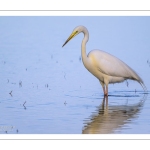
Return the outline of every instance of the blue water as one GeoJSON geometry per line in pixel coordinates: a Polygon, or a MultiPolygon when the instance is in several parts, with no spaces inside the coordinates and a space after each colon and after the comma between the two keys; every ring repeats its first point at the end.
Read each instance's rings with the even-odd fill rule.
{"type": "Polygon", "coordinates": [[[150,73],[150,55],[149,51],[150,43],[149,41],[150,37],[150,17],[0,17],[0,94],[0,134],[83,134],[92,133],[122,134],[137,134],[139,133],[146,134],[150,133],[150,95],[145,93],[140,85],[134,81],[130,81],[112,85],[109,86],[109,95],[108,99],[103,97],[103,92],[98,80],[84,68],[81,58],[81,43],[83,36],[82,34],[79,35],[62,48],[62,46],[74,28],[78,25],[82,25],[86,26],[90,34],[90,38],[87,44],[87,53],[91,50],[97,48],[108,52],[116,56],[125,62],[135,70],[142,78],[146,86],[149,94],[150,85],[149,75],[150,73]]]}

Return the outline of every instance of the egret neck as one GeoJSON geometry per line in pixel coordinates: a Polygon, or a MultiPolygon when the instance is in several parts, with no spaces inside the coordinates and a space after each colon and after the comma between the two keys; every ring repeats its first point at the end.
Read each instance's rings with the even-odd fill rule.
{"type": "Polygon", "coordinates": [[[84,35],[84,37],[82,41],[81,47],[81,51],[82,59],[84,65],[87,69],[88,66],[87,63],[88,65],[88,58],[86,52],[86,43],[88,42],[89,36],[88,29],[87,31],[84,27],[84,30],[82,31],[84,35]]]}

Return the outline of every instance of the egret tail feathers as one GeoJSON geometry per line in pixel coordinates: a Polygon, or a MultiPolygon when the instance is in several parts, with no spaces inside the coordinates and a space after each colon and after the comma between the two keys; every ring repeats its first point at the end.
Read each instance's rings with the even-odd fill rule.
{"type": "Polygon", "coordinates": [[[140,81],[138,81],[142,87],[145,92],[147,92],[147,89],[144,83],[140,81]]]}

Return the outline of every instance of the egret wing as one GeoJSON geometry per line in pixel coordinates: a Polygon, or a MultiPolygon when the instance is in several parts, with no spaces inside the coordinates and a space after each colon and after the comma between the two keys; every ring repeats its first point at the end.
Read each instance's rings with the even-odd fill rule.
{"type": "Polygon", "coordinates": [[[90,51],[92,52],[88,54],[91,55],[93,60],[95,61],[93,61],[99,70],[101,72],[105,74],[110,76],[121,77],[134,79],[138,79],[142,80],[141,79],[136,73],[133,69],[132,69],[126,64],[122,61],[116,57],[110,54],[103,51],[97,50],[92,50],[94,51],[90,51]]]}

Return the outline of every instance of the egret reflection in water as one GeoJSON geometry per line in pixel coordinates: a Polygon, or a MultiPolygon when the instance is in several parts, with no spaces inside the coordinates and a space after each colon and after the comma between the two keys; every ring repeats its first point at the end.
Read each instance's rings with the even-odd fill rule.
{"type": "MultiPolygon", "coordinates": [[[[143,105],[147,97],[147,93],[146,95],[145,93],[138,103],[121,105],[109,105],[108,102],[108,97],[104,97],[102,101],[102,103],[98,108],[98,110],[89,118],[91,119],[86,119],[84,125],[85,123],[85,125],[82,131],[83,134],[109,134],[114,133],[115,130],[119,129],[125,125],[126,123],[130,123],[131,120],[136,118],[140,112],[143,105]]],[[[138,97],[137,98],[138,100],[138,97]]]]}

